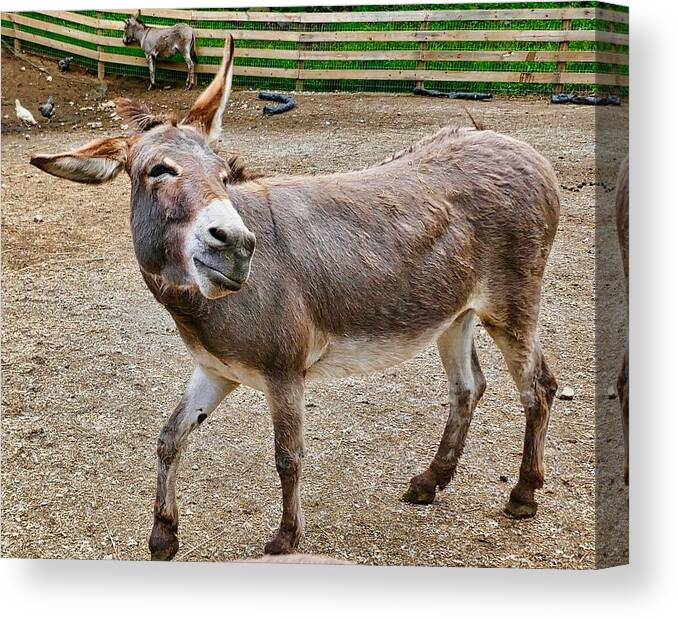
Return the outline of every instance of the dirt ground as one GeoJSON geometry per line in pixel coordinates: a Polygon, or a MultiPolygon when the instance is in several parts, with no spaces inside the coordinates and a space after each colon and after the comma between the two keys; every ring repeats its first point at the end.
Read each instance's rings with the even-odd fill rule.
{"type": "MultiPolygon", "coordinates": [[[[615,250],[611,195],[627,138],[596,173],[595,129],[627,126],[627,107],[599,110],[590,107],[552,106],[544,98],[496,99],[488,103],[467,103],[469,111],[489,127],[527,141],[551,159],[561,184],[563,215],[546,276],[541,315],[541,337],[546,356],[561,386],[571,386],[575,395],[571,401],[555,400],[546,448],[547,477],[536,518],[519,522],[503,516],[502,507],[518,474],[525,420],[515,389],[496,348],[479,327],[476,342],[489,386],[476,412],[456,479],[429,507],[412,506],[400,500],[410,477],[424,469],[435,451],[447,416],[445,377],[433,346],[405,364],[376,375],[309,385],[307,401],[307,448],[302,495],[307,527],[299,551],[326,554],[362,564],[563,568],[585,568],[628,561],[628,493],[621,476],[622,444],[617,400],[605,395],[614,382],[624,334],[620,264],[615,250]],[[595,307],[600,294],[606,298],[596,343],[595,307]],[[596,279],[596,256],[605,260],[596,279]],[[595,211],[597,193],[603,210],[595,211]]],[[[83,75],[60,76],[50,61],[30,60],[47,68],[53,77],[2,52],[2,556],[10,557],[146,560],[155,488],[155,442],[161,426],[179,399],[192,366],[169,316],[145,288],[134,258],[128,227],[129,180],[124,174],[108,186],[75,185],[50,177],[27,165],[30,153],[61,151],[99,136],[121,134],[120,122],[98,106],[120,94],[145,99],[155,109],[186,109],[195,96],[175,86],[146,94],[144,80],[110,80],[106,94],[96,90],[96,81],[83,75]],[[30,131],[19,127],[14,114],[14,98],[33,110],[51,93],[60,105],[52,122],[30,131]]],[[[276,174],[333,172],[368,165],[446,124],[469,124],[463,106],[456,101],[400,96],[349,94],[298,95],[298,109],[278,117],[263,117],[255,92],[235,91],[225,117],[222,150],[241,152],[251,168],[276,174]]],[[[233,393],[192,437],[182,463],[177,488],[181,516],[179,561],[227,561],[258,556],[278,523],[281,501],[273,457],[272,427],[262,394],[243,388],[233,393]]]]}

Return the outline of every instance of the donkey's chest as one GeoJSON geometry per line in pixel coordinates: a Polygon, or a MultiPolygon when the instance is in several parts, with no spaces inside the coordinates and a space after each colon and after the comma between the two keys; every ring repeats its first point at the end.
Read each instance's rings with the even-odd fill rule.
{"type": "Polygon", "coordinates": [[[237,383],[245,385],[259,391],[265,391],[266,383],[263,373],[256,369],[234,361],[224,361],[209,352],[199,344],[195,344],[187,347],[190,353],[196,363],[209,374],[215,375],[237,383]]]}

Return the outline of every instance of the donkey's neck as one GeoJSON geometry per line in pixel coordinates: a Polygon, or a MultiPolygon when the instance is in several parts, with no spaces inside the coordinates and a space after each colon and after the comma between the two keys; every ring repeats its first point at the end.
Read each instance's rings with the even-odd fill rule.
{"type": "Polygon", "coordinates": [[[150,29],[147,25],[139,24],[134,31],[134,36],[135,40],[139,43],[139,45],[143,47],[144,41],[150,29]]]}
{"type": "Polygon", "coordinates": [[[201,319],[206,312],[204,307],[205,301],[197,290],[181,287],[166,286],[161,278],[140,268],[145,283],[156,299],[168,312],[172,317],[183,339],[200,340],[201,326],[201,319]]]}

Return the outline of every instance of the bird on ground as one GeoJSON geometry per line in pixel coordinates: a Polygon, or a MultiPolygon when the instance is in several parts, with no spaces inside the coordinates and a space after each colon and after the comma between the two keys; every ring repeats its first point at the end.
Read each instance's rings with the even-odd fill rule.
{"type": "Polygon", "coordinates": [[[45,118],[49,120],[54,116],[56,107],[55,105],[54,98],[50,95],[48,98],[46,103],[42,104],[38,107],[41,115],[45,118]]]}
{"type": "Polygon", "coordinates": [[[63,58],[58,61],[58,67],[60,72],[64,72],[68,70],[70,65],[74,58],[75,57],[69,56],[64,58],[63,58]]]}
{"type": "Polygon", "coordinates": [[[37,126],[39,124],[35,119],[30,111],[23,107],[18,99],[15,99],[15,103],[16,115],[19,120],[27,127],[33,126],[37,126]]]}

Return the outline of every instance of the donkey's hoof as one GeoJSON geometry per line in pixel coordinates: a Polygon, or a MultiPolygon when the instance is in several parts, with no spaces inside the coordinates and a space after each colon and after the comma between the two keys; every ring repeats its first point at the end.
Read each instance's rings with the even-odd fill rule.
{"type": "Polygon", "coordinates": [[[296,544],[292,544],[292,536],[283,532],[278,531],[274,537],[265,546],[263,553],[273,555],[290,554],[294,552],[296,544]]]}
{"type": "Polygon", "coordinates": [[[527,503],[520,502],[513,498],[511,498],[507,503],[504,509],[504,512],[515,519],[522,519],[534,517],[537,511],[537,502],[525,502],[527,503]]]}
{"type": "Polygon", "coordinates": [[[177,554],[179,547],[179,543],[177,535],[161,523],[155,523],[149,541],[149,549],[151,553],[151,559],[154,561],[169,561],[177,554]]]}
{"type": "Polygon", "coordinates": [[[432,503],[435,497],[435,485],[432,489],[428,484],[422,484],[419,479],[416,477],[410,481],[410,484],[403,496],[403,501],[413,504],[427,505],[432,503]]]}

